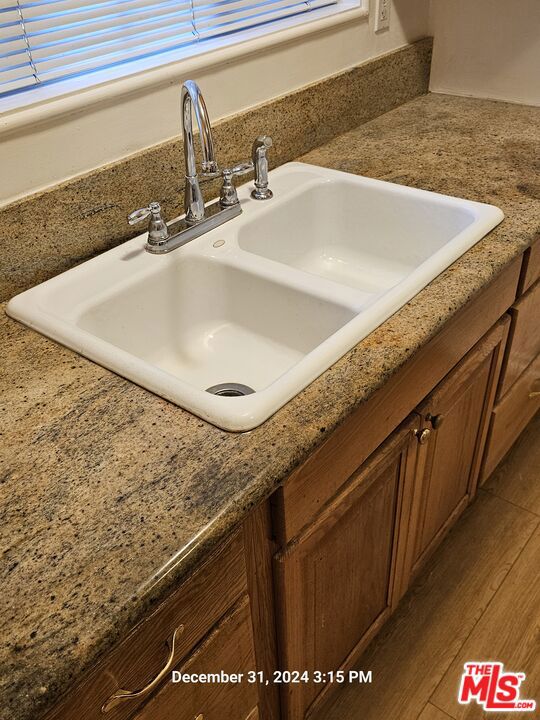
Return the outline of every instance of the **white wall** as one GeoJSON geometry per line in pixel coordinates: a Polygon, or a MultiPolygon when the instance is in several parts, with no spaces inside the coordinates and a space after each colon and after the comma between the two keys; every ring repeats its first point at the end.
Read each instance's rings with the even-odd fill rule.
{"type": "Polygon", "coordinates": [[[540,0],[431,0],[431,29],[435,39],[430,89],[436,92],[496,99],[525,104],[540,105],[540,0]]]}
{"type": "MultiPolygon", "coordinates": [[[[175,81],[139,91],[37,124],[0,133],[0,205],[96,168],[177,135],[180,131],[179,84],[184,78],[180,76],[175,81]]],[[[429,0],[393,0],[390,31],[374,33],[372,11],[369,21],[362,19],[259,52],[248,57],[206,70],[195,76],[202,88],[213,120],[235,113],[358,64],[427,35],[429,28],[429,0]]]]}

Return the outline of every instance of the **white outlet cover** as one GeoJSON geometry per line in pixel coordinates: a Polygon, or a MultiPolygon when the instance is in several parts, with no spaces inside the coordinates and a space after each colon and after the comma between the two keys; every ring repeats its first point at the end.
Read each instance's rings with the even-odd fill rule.
{"type": "Polygon", "coordinates": [[[375,0],[375,31],[378,32],[389,29],[390,23],[390,16],[391,0],[375,0]]]}

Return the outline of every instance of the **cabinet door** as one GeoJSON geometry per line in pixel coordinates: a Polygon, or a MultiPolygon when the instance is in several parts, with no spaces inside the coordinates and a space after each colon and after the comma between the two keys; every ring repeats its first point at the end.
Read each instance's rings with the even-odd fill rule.
{"type": "Polygon", "coordinates": [[[540,280],[529,291],[518,300],[510,311],[512,320],[499,386],[497,399],[500,400],[513,386],[531,363],[540,353],[540,280]]]}
{"type": "Polygon", "coordinates": [[[481,482],[486,481],[502,459],[510,449],[528,423],[540,409],[540,355],[529,366],[501,401],[496,405],[492,414],[486,449],[481,472],[481,482]]]}
{"type": "Polygon", "coordinates": [[[508,328],[509,321],[506,317],[489,332],[438,386],[418,410],[422,418],[422,426],[419,435],[419,448],[415,496],[413,507],[409,564],[412,574],[416,572],[475,494],[482,455],[508,328]]]}
{"type": "MultiPolygon", "coordinates": [[[[404,539],[410,506],[415,454],[417,443],[413,428],[418,426],[413,419],[397,430],[348,482],[342,492],[324,508],[316,520],[275,559],[278,605],[277,609],[282,669],[290,671],[327,672],[350,666],[386,618],[402,591],[401,570],[404,554],[404,539]]],[[[325,686],[321,684],[300,682],[282,685],[287,720],[295,720],[304,717],[306,711],[325,686]]]]}

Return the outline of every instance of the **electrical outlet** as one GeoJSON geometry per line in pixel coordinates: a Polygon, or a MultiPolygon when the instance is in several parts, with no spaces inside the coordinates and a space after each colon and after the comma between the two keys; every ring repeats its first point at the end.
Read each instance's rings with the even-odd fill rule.
{"type": "Polygon", "coordinates": [[[375,30],[377,32],[389,29],[390,23],[390,12],[391,0],[376,0],[375,30]]]}

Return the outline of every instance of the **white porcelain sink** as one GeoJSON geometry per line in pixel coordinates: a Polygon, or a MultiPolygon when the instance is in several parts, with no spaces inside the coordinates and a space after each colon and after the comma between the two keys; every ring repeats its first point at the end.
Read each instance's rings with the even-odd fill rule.
{"type": "Polygon", "coordinates": [[[222,382],[235,381],[258,391],[264,390],[354,317],[356,313],[350,307],[294,288],[281,285],[272,279],[252,274],[238,266],[216,261],[204,255],[186,255],[175,251],[160,272],[141,275],[118,292],[113,292],[95,302],[78,316],[77,323],[81,329],[201,390],[222,382]]]}
{"type": "Polygon", "coordinates": [[[238,190],[244,212],[239,217],[166,255],[152,255],[144,251],[145,235],[127,242],[10,300],[8,314],[33,328],[224,429],[242,431],[260,424],[386,319],[503,219],[503,213],[495,207],[293,162],[269,174],[275,198],[261,203],[251,199],[247,185],[238,190]],[[206,389],[230,383],[246,386],[254,392],[238,397],[214,395],[206,389]]]}
{"type": "Polygon", "coordinates": [[[401,186],[369,181],[342,173],[335,173],[326,181],[314,180],[309,187],[299,186],[284,199],[279,213],[269,205],[264,212],[242,224],[238,233],[239,247],[258,255],[372,294],[384,292],[397,284],[469,226],[476,218],[467,203],[441,202],[442,198],[429,193],[417,193],[401,186]]]}

